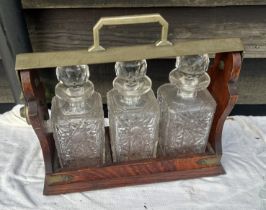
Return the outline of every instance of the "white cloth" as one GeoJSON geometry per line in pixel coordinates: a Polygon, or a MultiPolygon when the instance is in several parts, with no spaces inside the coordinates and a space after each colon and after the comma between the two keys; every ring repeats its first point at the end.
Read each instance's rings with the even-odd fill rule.
{"type": "Polygon", "coordinates": [[[222,163],[226,171],[226,175],[162,183],[158,183],[93,191],[53,196],[43,196],[44,166],[41,150],[38,140],[33,130],[24,120],[19,117],[19,106],[15,106],[11,111],[0,116],[0,210],[22,210],[26,209],[43,210],[50,210],[54,209],[58,210],[97,209],[125,210],[132,209],[154,210],[171,209],[207,209],[211,210],[216,209],[228,210],[239,209],[260,209],[262,202],[259,197],[259,193],[266,181],[266,117],[250,117],[238,116],[230,117],[226,120],[223,132],[223,152],[222,163]]]}

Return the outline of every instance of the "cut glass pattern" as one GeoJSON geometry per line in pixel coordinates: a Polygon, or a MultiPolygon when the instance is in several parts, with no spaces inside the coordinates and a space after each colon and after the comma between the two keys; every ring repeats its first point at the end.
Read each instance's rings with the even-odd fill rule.
{"type": "Polygon", "coordinates": [[[171,83],[169,84],[162,85],[158,90],[157,96],[160,107],[160,133],[158,154],[164,156],[176,156],[180,154],[199,153],[204,153],[205,151],[213,118],[216,106],[216,102],[206,88],[209,84],[210,80],[206,72],[209,63],[207,55],[202,56],[185,56],[177,58],[177,68],[171,72],[169,76],[171,83]]]}
{"type": "Polygon", "coordinates": [[[113,81],[114,89],[108,92],[107,97],[110,125],[111,143],[113,158],[114,162],[120,162],[143,159],[154,158],[156,155],[158,139],[159,121],[159,107],[153,92],[151,89],[151,80],[146,75],[146,61],[135,61],[131,62],[116,62],[116,70],[117,78],[113,81]]]}
{"type": "Polygon", "coordinates": [[[61,67],[57,67],[57,76],[60,81],[57,85],[55,91],[56,95],[52,101],[52,110],[51,110],[53,133],[60,164],[64,168],[77,168],[89,166],[101,166],[104,162],[104,154],[105,150],[104,145],[104,120],[102,108],[102,102],[100,94],[94,91],[93,84],[88,80],[89,74],[88,66],[84,65],[79,66],[61,67]]]}

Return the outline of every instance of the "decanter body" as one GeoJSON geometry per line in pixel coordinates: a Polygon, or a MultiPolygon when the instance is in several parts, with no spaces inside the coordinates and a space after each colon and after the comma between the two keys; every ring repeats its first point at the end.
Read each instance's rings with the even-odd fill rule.
{"type": "Polygon", "coordinates": [[[109,115],[112,153],[114,162],[120,162],[152,158],[156,157],[158,139],[159,121],[159,107],[153,91],[151,89],[151,80],[146,75],[146,71],[147,65],[145,60],[140,61],[117,62],[115,66],[116,74],[117,76],[113,82],[114,88],[108,92],[107,97],[109,115]]]}
{"type": "Polygon", "coordinates": [[[89,70],[87,65],[80,65],[76,66],[60,67],[56,68],[57,77],[60,82],[56,85],[55,92],[55,96],[52,101],[51,117],[52,119],[53,134],[61,167],[66,168],[73,168],[91,166],[99,166],[103,164],[105,151],[104,146],[105,146],[104,139],[104,118],[102,106],[102,100],[100,94],[94,90],[92,82],[88,80],[89,74],[89,70]]]}
{"type": "Polygon", "coordinates": [[[206,88],[207,88],[211,80],[206,72],[209,62],[208,54],[202,56],[185,56],[177,58],[176,67],[177,68],[169,73],[170,84],[163,84],[158,90],[157,96],[160,107],[160,134],[158,152],[159,156],[164,156],[173,157],[179,154],[200,153],[204,153],[205,151],[214,114],[216,107],[216,102],[206,88]]]}

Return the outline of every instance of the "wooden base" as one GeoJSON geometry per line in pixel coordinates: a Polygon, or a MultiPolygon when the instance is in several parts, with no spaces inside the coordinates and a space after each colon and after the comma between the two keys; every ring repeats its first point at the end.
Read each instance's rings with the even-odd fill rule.
{"type": "Polygon", "coordinates": [[[105,130],[105,158],[105,165],[102,167],[98,167],[77,169],[73,168],[72,169],[60,168],[57,154],[56,151],[53,164],[53,173],[47,173],[45,178],[44,193],[46,195],[50,195],[74,192],[77,192],[100,189],[125,186],[139,184],[143,184],[184,179],[218,175],[225,173],[220,161],[221,156],[217,155],[209,143],[204,154],[180,155],[174,158],[161,158],[137,161],[133,161],[124,163],[113,163],[111,154],[111,150],[109,129],[108,126],[105,130]]]}
{"type": "Polygon", "coordinates": [[[225,172],[220,162],[220,158],[215,155],[197,155],[199,156],[186,157],[168,160],[150,160],[133,163],[117,164],[99,168],[87,168],[78,170],[58,172],[50,174],[46,174],[45,180],[44,191],[44,195],[52,195],[66,193],[86,191],[106,188],[119,187],[131,185],[170,181],[184,179],[194,178],[224,174],[225,172]]]}

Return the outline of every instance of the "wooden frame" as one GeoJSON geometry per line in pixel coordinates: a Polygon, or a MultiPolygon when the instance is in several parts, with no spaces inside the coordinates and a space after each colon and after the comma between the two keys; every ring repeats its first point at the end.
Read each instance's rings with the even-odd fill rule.
{"type": "MultiPolygon", "coordinates": [[[[127,47],[119,47],[96,51],[89,51],[85,50],[41,53],[32,53],[17,55],[16,68],[20,77],[27,108],[27,117],[39,139],[43,154],[45,165],[45,173],[44,194],[48,195],[122,186],[183,179],[217,175],[225,173],[220,161],[222,154],[222,145],[221,138],[224,121],[232,109],[235,104],[237,99],[236,86],[241,67],[243,46],[241,40],[236,38],[228,39],[204,40],[176,43],[164,46],[146,45],[127,47]],[[209,68],[208,72],[211,78],[211,82],[208,88],[217,103],[217,106],[209,137],[207,148],[205,154],[195,155],[184,155],[173,158],[160,158],[116,164],[112,163],[110,152],[107,151],[106,157],[109,157],[103,167],[91,168],[63,169],[59,167],[58,159],[52,134],[47,131],[45,124],[49,117],[44,95],[44,88],[40,80],[37,69],[42,69],[64,65],[91,64],[130,60],[149,59],[171,57],[182,55],[202,54],[203,53],[216,53],[213,65],[209,68]]],[[[108,127],[106,130],[106,142],[107,148],[110,148],[108,127]]]]}

